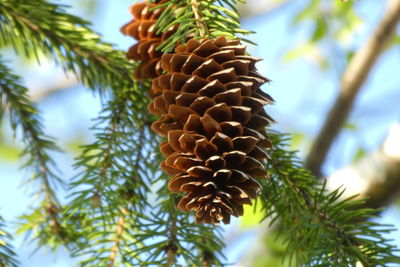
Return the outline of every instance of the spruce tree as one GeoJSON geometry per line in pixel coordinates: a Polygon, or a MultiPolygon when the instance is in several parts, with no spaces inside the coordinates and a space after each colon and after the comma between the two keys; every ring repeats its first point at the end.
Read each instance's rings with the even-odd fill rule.
{"type": "MultiPolygon", "coordinates": [[[[34,209],[22,216],[18,231],[29,235],[39,247],[56,248],[63,245],[85,266],[222,266],[226,264],[222,250],[224,246],[219,222],[229,223],[230,216],[241,216],[244,204],[260,204],[271,224],[279,224],[287,246],[287,258],[293,265],[316,266],[385,266],[390,263],[400,263],[397,251],[382,235],[392,230],[386,226],[371,222],[377,210],[362,208],[364,200],[340,199],[342,189],[327,193],[325,185],[302,167],[302,163],[288,145],[289,137],[268,127],[273,121],[262,108],[274,100],[259,87],[269,80],[256,71],[256,59],[247,54],[244,44],[249,43],[247,37],[251,32],[241,29],[236,5],[243,0],[150,0],[134,4],[131,9],[133,19],[120,30],[138,41],[127,51],[119,51],[111,44],[104,42],[87,21],[69,14],[66,7],[46,0],[1,0],[0,5],[0,47],[12,46],[19,55],[34,59],[41,53],[77,76],[83,84],[105,99],[101,112],[92,128],[96,141],[84,146],[75,162],[77,174],[74,178],[60,177],[50,153],[59,150],[57,142],[44,133],[37,109],[30,100],[22,81],[0,56],[0,75],[1,115],[8,115],[11,126],[25,144],[21,164],[32,174],[25,186],[34,189],[40,197],[34,209]],[[59,200],[55,190],[60,186],[69,192],[69,199],[64,202],[59,200]]],[[[18,257],[10,243],[11,237],[4,229],[5,225],[0,217],[0,266],[18,266],[18,257]]]]}

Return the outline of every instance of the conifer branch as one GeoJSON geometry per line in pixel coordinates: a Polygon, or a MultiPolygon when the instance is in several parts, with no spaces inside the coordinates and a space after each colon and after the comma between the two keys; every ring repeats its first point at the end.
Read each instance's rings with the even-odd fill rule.
{"type": "Polygon", "coordinates": [[[103,152],[103,157],[101,166],[101,170],[99,174],[99,181],[96,185],[95,190],[93,196],[93,205],[99,207],[101,207],[101,199],[103,191],[104,193],[105,188],[104,188],[107,181],[107,173],[111,166],[111,162],[113,158],[111,153],[116,141],[116,132],[117,120],[119,119],[118,115],[116,113],[112,114],[117,116],[112,116],[111,121],[109,136],[110,140],[108,144],[108,145],[103,152]]]}
{"type": "MultiPolygon", "coordinates": [[[[66,239],[74,256],[82,256],[81,266],[115,266],[119,263],[136,266],[164,265],[172,266],[181,261],[186,266],[221,266],[221,250],[224,245],[221,239],[220,228],[207,225],[195,224],[192,214],[184,214],[176,209],[176,200],[167,189],[168,176],[160,174],[159,165],[162,157],[157,153],[159,141],[148,128],[154,118],[148,114],[145,92],[148,86],[134,82],[130,76],[132,64],[127,63],[122,53],[113,49],[111,45],[104,43],[88,27],[87,22],[65,13],[61,7],[42,0],[25,1],[5,0],[0,3],[0,42],[4,45],[13,45],[18,52],[22,51],[21,44],[27,48],[27,56],[33,56],[36,50],[60,61],[65,68],[80,74],[81,79],[89,86],[103,91],[107,87],[112,87],[111,99],[105,107],[94,128],[96,132],[96,142],[85,146],[75,165],[81,172],[71,183],[71,200],[63,214],[65,220],[59,224],[75,237],[66,239]]],[[[384,265],[393,262],[399,262],[399,258],[393,254],[395,250],[382,235],[387,229],[379,229],[380,225],[365,221],[374,213],[370,210],[354,210],[362,202],[338,201],[340,191],[325,195],[324,187],[317,183],[310,173],[301,168],[301,164],[292,152],[288,151],[281,134],[271,133],[276,148],[272,152],[272,159],[267,167],[271,170],[271,178],[264,182],[262,201],[269,217],[282,220],[288,240],[288,252],[299,255],[299,259],[307,265],[325,265],[352,266],[361,261],[366,266],[384,265]]],[[[240,29],[239,17],[234,6],[239,0],[200,1],[192,0],[171,0],[162,5],[165,10],[156,24],[159,32],[178,26],[177,31],[160,46],[164,52],[172,50],[177,44],[184,44],[189,37],[201,38],[205,37],[212,38],[223,35],[231,38],[248,32],[240,29]]],[[[5,86],[0,86],[2,94],[8,99],[15,94],[17,100],[9,104],[12,126],[21,124],[28,141],[32,143],[42,141],[41,151],[28,146],[26,154],[36,159],[28,162],[37,166],[38,176],[50,178],[42,180],[42,191],[50,193],[44,197],[44,210],[58,218],[59,204],[52,190],[53,166],[47,150],[55,150],[55,145],[42,136],[38,121],[34,115],[36,111],[26,97],[26,89],[18,85],[17,78],[6,71],[5,86]],[[32,138],[32,129],[36,129],[31,125],[37,125],[36,138],[32,138]],[[31,129],[24,129],[25,121],[30,121],[31,129]],[[14,119],[25,115],[21,122],[14,119]],[[50,199],[54,205],[48,205],[50,199]]],[[[40,245],[47,242],[45,235],[40,235],[40,245]]],[[[58,244],[66,243],[65,240],[57,240],[58,244]]]]}
{"type": "Polygon", "coordinates": [[[85,237],[86,243],[74,243],[73,256],[80,256],[85,259],[80,263],[84,266],[97,266],[101,265],[116,266],[118,255],[121,255],[122,264],[134,261],[128,252],[143,243],[135,237],[136,231],[127,231],[136,225],[145,207],[148,206],[146,192],[150,191],[145,182],[146,173],[143,167],[143,158],[152,152],[146,146],[150,143],[156,141],[149,138],[147,126],[149,118],[145,113],[146,103],[138,103],[136,99],[145,99],[144,96],[137,98],[138,93],[142,95],[145,91],[141,85],[135,84],[134,88],[123,88],[115,93],[99,118],[98,123],[93,129],[97,131],[95,143],[85,146],[82,155],[78,159],[75,166],[84,170],[74,180],[71,184],[71,188],[80,188],[76,185],[85,186],[85,190],[75,189],[72,193],[73,198],[68,205],[68,214],[83,218],[80,230],[81,236],[85,237]],[[101,244],[102,250],[93,251],[92,247],[101,244]],[[88,229],[86,225],[92,226],[88,229]],[[126,246],[136,240],[133,244],[126,246]]]}
{"type": "Polygon", "coordinates": [[[55,194],[51,182],[55,186],[64,184],[62,180],[55,174],[55,164],[50,155],[51,152],[60,151],[56,144],[49,138],[44,135],[41,124],[37,115],[38,112],[27,96],[28,89],[20,85],[20,78],[12,73],[1,61],[0,64],[0,84],[1,114],[6,111],[6,106],[10,115],[10,123],[14,131],[21,127],[23,137],[22,139],[26,146],[22,156],[28,158],[22,167],[34,169],[33,177],[26,182],[29,183],[40,181],[40,193],[43,198],[42,208],[49,219],[48,222],[55,235],[63,240],[63,230],[59,221],[59,214],[61,207],[55,194]]]}
{"type": "Polygon", "coordinates": [[[121,51],[114,50],[111,45],[102,41],[99,35],[94,33],[89,27],[89,23],[78,17],[65,13],[64,6],[50,3],[44,0],[23,1],[19,0],[5,0],[0,2],[0,45],[12,45],[18,54],[24,54],[30,58],[35,58],[39,61],[41,53],[59,63],[66,69],[74,73],[90,88],[96,88],[101,91],[113,86],[118,79],[132,84],[130,75],[134,65],[127,62],[124,55],[121,51]]]}
{"type": "MultiPolygon", "coordinates": [[[[215,261],[215,257],[212,252],[206,249],[203,249],[202,254],[203,254],[203,258],[202,263],[203,267],[211,267],[214,261],[215,261]]],[[[205,241],[204,239],[203,241],[205,241]]]]}
{"type": "Polygon", "coordinates": [[[176,208],[172,208],[169,220],[169,230],[168,228],[169,234],[168,232],[169,238],[169,242],[166,248],[167,252],[167,261],[166,266],[171,267],[175,263],[176,259],[176,252],[177,248],[176,241],[177,243],[176,229],[177,227],[176,222],[177,212],[176,208]]]}
{"type": "MultiPolygon", "coordinates": [[[[272,173],[271,179],[264,184],[263,202],[267,211],[267,216],[273,216],[273,222],[280,217],[285,225],[285,234],[288,234],[288,253],[297,256],[299,262],[303,262],[307,265],[317,265],[328,266],[332,264],[336,266],[353,266],[358,262],[372,266],[394,262],[398,262],[399,258],[394,255],[395,250],[382,235],[388,229],[376,229],[380,226],[366,221],[374,215],[371,210],[353,210],[360,207],[361,202],[354,202],[349,199],[339,202],[338,198],[342,193],[338,190],[330,194],[326,194],[324,185],[319,184],[311,174],[300,167],[301,163],[293,153],[287,151],[280,134],[276,134],[274,138],[276,147],[272,154],[272,159],[267,167],[272,173]],[[353,225],[356,219],[357,224],[353,225]]],[[[200,38],[198,30],[192,27],[199,27],[198,23],[191,23],[198,20],[199,15],[193,12],[198,8],[203,16],[201,19],[208,27],[210,34],[207,38],[213,38],[213,34],[231,36],[237,35],[235,20],[224,20],[228,17],[218,11],[228,12],[223,5],[213,5],[214,2],[200,2],[198,7],[189,10],[186,6],[179,1],[171,1],[165,4],[166,10],[161,16],[156,25],[158,32],[162,32],[177,24],[178,30],[160,46],[164,52],[168,51],[178,44],[185,43],[186,38],[194,33],[194,38],[200,38]],[[178,29],[184,25],[186,36],[181,33],[178,29]],[[193,16],[191,20],[187,22],[189,16],[193,16]]],[[[202,265],[207,264],[202,254],[202,265]]],[[[229,5],[228,1],[218,1],[229,5]]],[[[158,195],[165,194],[159,191],[158,195]]]]}
{"type": "Polygon", "coordinates": [[[124,208],[121,210],[122,214],[119,218],[118,223],[118,225],[115,238],[114,241],[114,245],[111,250],[109,267],[113,267],[115,263],[116,256],[118,252],[120,249],[120,241],[122,237],[123,232],[125,229],[125,223],[127,211],[128,210],[124,208]]]}
{"type": "Polygon", "coordinates": [[[203,261],[203,267],[207,267],[211,266],[210,263],[209,259],[207,258],[209,257],[204,256],[203,261]]]}
{"type": "MultiPolygon", "coordinates": [[[[212,251],[217,254],[221,252],[223,245],[221,240],[220,229],[213,226],[199,224],[195,224],[192,215],[187,213],[183,213],[177,209],[177,197],[170,194],[167,188],[167,183],[169,179],[165,174],[161,175],[158,170],[162,156],[157,153],[156,157],[149,158],[148,162],[153,166],[148,169],[154,171],[153,177],[149,176],[149,183],[155,185],[159,185],[159,191],[153,192],[154,196],[150,195],[150,198],[156,197],[158,200],[154,206],[145,211],[146,215],[140,218],[138,223],[141,227],[140,233],[136,233],[136,238],[147,246],[135,248],[130,255],[133,258],[142,258],[141,265],[146,266],[156,265],[159,266],[175,266],[177,262],[182,262],[184,266],[201,266],[203,262],[203,251],[212,251]]],[[[212,259],[213,266],[223,266],[218,256],[212,259]]],[[[153,149],[157,149],[159,144],[155,143],[153,149]]]]}
{"type": "Polygon", "coordinates": [[[338,200],[343,192],[339,189],[330,193],[326,192],[324,184],[319,184],[311,174],[301,167],[301,163],[293,152],[287,151],[287,146],[279,133],[274,133],[270,135],[275,147],[272,153],[268,168],[272,176],[264,184],[262,199],[267,216],[272,216],[272,223],[280,218],[284,229],[283,233],[287,238],[289,254],[296,255],[296,259],[308,266],[354,266],[358,261],[367,266],[375,266],[380,265],[385,266],[390,263],[400,263],[400,258],[394,254],[398,249],[381,235],[393,230],[381,225],[367,221],[374,217],[375,210],[359,208],[364,204],[363,200],[356,200],[352,197],[344,200],[338,200]]]}
{"type": "Polygon", "coordinates": [[[11,236],[4,230],[5,226],[5,224],[3,219],[0,215],[0,266],[16,267],[20,264],[16,258],[16,254],[14,251],[14,249],[10,243],[11,239],[11,236]]]}
{"type": "MultiPolygon", "coordinates": [[[[89,207],[93,205],[100,208],[102,207],[101,200],[107,193],[109,182],[116,182],[111,179],[115,179],[114,173],[115,167],[122,168],[115,161],[115,157],[120,156],[125,160],[125,155],[120,153],[126,152],[120,150],[129,148],[122,146],[125,136],[125,131],[135,131],[137,126],[137,121],[135,117],[128,118],[133,110],[130,109],[134,105],[129,98],[133,97],[137,94],[142,94],[137,83],[133,89],[122,89],[122,92],[116,92],[114,99],[110,101],[104,112],[106,115],[99,118],[97,125],[93,127],[93,130],[98,130],[96,143],[84,146],[82,155],[78,157],[78,161],[75,163],[76,168],[83,167],[84,171],[81,172],[82,176],[73,181],[71,187],[84,183],[93,186],[93,190],[89,190],[82,192],[83,194],[71,202],[74,207],[76,199],[78,204],[89,207]],[[98,128],[98,125],[102,125],[106,120],[110,124],[105,128],[98,128]],[[86,201],[92,200],[86,203],[78,201],[83,195],[86,201]]],[[[137,147],[133,144],[129,144],[134,146],[131,153],[140,153],[143,142],[139,142],[137,147]]],[[[137,105],[135,109],[140,114],[140,108],[146,107],[144,103],[143,105],[137,105]]],[[[141,129],[137,133],[141,134],[141,129]]],[[[139,157],[136,162],[140,161],[139,157]]]]}
{"type": "Polygon", "coordinates": [[[179,44],[184,44],[190,38],[216,38],[219,36],[225,36],[229,38],[236,38],[249,43],[254,43],[242,37],[252,32],[240,28],[240,18],[235,7],[237,3],[242,1],[234,0],[200,1],[195,0],[172,0],[154,8],[166,8],[158,19],[155,25],[158,34],[166,32],[172,27],[177,27],[175,32],[157,48],[166,53],[171,51],[179,44]]]}
{"type": "MultiPolygon", "coordinates": [[[[170,267],[173,266],[176,260],[176,253],[178,249],[177,242],[178,244],[177,235],[177,226],[178,228],[177,221],[178,211],[175,205],[172,205],[170,209],[169,215],[168,236],[169,241],[167,247],[166,246],[167,254],[166,266],[170,267]]],[[[176,203],[179,199],[175,196],[171,196],[171,199],[172,203],[176,203]]]]}

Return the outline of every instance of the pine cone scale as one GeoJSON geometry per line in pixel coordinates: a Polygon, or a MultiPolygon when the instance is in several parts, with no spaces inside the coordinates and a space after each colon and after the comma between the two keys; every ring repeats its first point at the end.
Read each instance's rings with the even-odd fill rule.
{"type": "Polygon", "coordinates": [[[151,4],[146,1],[139,3],[137,3],[131,6],[130,12],[133,16],[132,20],[121,28],[121,32],[126,35],[130,36],[137,40],[137,43],[130,47],[127,54],[128,59],[139,61],[140,63],[134,74],[134,78],[141,80],[154,78],[160,75],[162,70],[160,62],[161,52],[157,50],[158,46],[175,32],[177,28],[173,27],[167,31],[159,34],[155,32],[155,24],[165,8],[159,6],[166,1],[154,1],[151,4]]]}
{"type": "Polygon", "coordinates": [[[161,166],[163,170],[173,176],[167,185],[172,192],[180,192],[184,194],[177,206],[184,211],[195,210],[197,222],[209,223],[230,222],[230,216],[243,216],[243,204],[251,204],[251,200],[256,198],[261,185],[254,178],[268,176],[262,161],[269,157],[263,149],[272,147],[270,142],[262,129],[274,121],[264,112],[263,106],[273,103],[272,98],[261,91],[260,86],[269,80],[256,72],[255,65],[259,60],[245,55],[245,48],[237,41],[228,41],[224,37],[216,40],[205,40],[199,41],[192,39],[185,45],[178,46],[173,54],[162,56],[160,64],[167,73],[153,80],[152,93],[155,97],[149,108],[150,112],[162,117],[151,126],[161,136],[167,136],[167,141],[159,147],[166,158],[161,166]]]}

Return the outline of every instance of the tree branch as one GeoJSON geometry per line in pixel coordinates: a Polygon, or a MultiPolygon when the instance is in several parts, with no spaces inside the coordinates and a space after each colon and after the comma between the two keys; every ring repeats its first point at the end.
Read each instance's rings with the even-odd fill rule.
{"type": "Polygon", "coordinates": [[[112,45],[102,41],[99,35],[93,32],[89,27],[89,23],[76,16],[71,15],[65,12],[62,6],[43,0],[22,1],[2,0],[0,4],[0,20],[2,20],[0,42],[4,45],[9,45],[14,47],[17,53],[25,53],[28,58],[37,58],[38,51],[60,64],[64,69],[75,73],[84,84],[91,88],[95,88],[104,93],[110,87],[115,89],[124,86],[132,86],[131,72],[135,65],[127,61],[123,52],[114,49],[112,45]],[[104,72],[108,75],[99,75],[104,72]],[[53,19],[48,19],[47,15],[53,19]]]}
{"type": "Polygon", "coordinates": [[[128,210],[124,208],[121,210],[122,214],[119,218],[117,230],[115,239],[114,240],[114,245],[111,251],[109,267],[111,267],[115,266],[115,262],[116,256],[120,248],[120,243],[121,237],[125,228],[125,218],[128,211],[126,211],[128,210]]]}
{"type": "MultiPolygon", "coordinates": [[[[166,266],[169,267],[173,266],[176,260],[176,253],[178,249],[177,244],[176,246],[177,240],[177,211],[175,206],[172,206],[171,208],[169,221],[170,220],[168,229],[169,233],[168,232],[169,238],[169,242],[166,248],[167,252],[166,266]]],[[[176,201],[176,197],[172,196],[173,200],[174,198],[174,204],[176,201]]]]}
{"type": "Polygon", "coordinates": [[[309,169],[315,176],[321,176],[321,167],[332,144],[339,133],[351,110],[356,97],[377,59],[395,33],[396,26],[400,19],[400,0],[391,0],[384,16],[374,32],[367,41],[354,56],[350,62],[342,77],[340,92],[325,121],[317,137],[314,142],[308,155],[305,161],[305,168],[309,169]]]}
{"type": "Polygon", "coordinates": [[[37,109],[28,98],[27,93],[28,89],[20,85],[20,77],[11,73],[5,65],[0,61],[0,100],[2,100],[0,104],[0,119],[6,105],[8,105],[11,126],[15,132],[17,127],[21,128],[23,134],[22,139],[26,146],[22,155],[27,158],[23,166],[32,168],[34,172],[29,182],[40,181],[41,190],[38,193],[42,195],[45,206],[44,208],[49,220],[49,223],[55,235],[64,241],[64,233],[63,228],[59,222],[60,204],[51,185],[64,185],[64,183],[55,173],[56,170],[55,165],[49,154],[52,151],[61,151],[51,139],[44,135],[41,123],[37,115],[37,109]]]}
{"type": "Polygon", "coordinates": [[[340,186],[344,186],[346,190],[343,197],[347,197],[360,193],[360,197],[369,197],[364,206],[371,208],[381,208],[391,204],[395,199],[399,197],[400,191],[400,124],[396,124],[392,128],[382,147],[378,150],[368,155],[355,164],[338,171],[331,175],[327,183],[328,187],[334,189],[340,186]]]}

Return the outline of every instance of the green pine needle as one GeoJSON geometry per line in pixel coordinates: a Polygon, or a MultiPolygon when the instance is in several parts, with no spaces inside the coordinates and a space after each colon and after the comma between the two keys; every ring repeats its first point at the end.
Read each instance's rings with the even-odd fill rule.
{"type": "Polygon", "coordinates": [[[12,246],[10,243],[11,239],[11,236],[4,230],[5,226],[5,224],[3,219],[0,215],[0,266],[9,267],[15,267],[19,266],[19,263],[17,259],[16,260],[16,255],[12,246]]]}
{"type": "MultiPolygon", "coordinates": [[[[0,4],[0,46],[12,46],[16,52],[39,60],[43,55],[57,62],[67,71],[75,73],[85,84],[100,94],[107,92],[107,101],[93,128],[95,141],[82,147],[82,152],[76,159],[75,167],[79,173],[69,185],[70,196],[65,206],[59,203],[52,187],[63,183],[49,154],[58,149],[54,142],[44,134],[35,106],[28,100],[26,88],[22,86],[19,77],[14,74],[0,61],[0,80],[1,114],[9,112],[12,129],[21,129],[26,147],[24,151],[25,166],[31,168],[35,174],[29,182],[39,182],[40,205],[20,218],[20,233],[31,233],[38,246],[47,246],[54,249],[61,245],[66,246],[80,262],[81,266],[145,266],[153,265],[172,266],[222,266],[224,261],[221,228],[195,223],[192,213],[183,213],[175,207],[180,195],[172,195],[167,188],[169,177],[161,172],[159,165],[163,159],[159,152],[160,139],[151,132],[150,126],[154,119],[147,111],[148,100],[146,93],[150,85],[138,83],[132,79],[131,74],[135,66],[127,61],[123,52],[115,50],[112,45],[103,42],[98,34],[94,33],[87,22],[66,12],[64,6],[41,0],[2,0],[0,4]]],[[[400,263],[397,250],[382,236],[392,230],[386,226],[371,222],[376,210],[360,209],[363,202],[352,198],[341,200],[341,189],[327,194],[324,184],[320,184],[302,165],[295,153],[288,150],[286,136],[272,131],[270,135],[275,147],[271,152],[271,159],[266,165],[272,176],[263,182],[263,190],[260,198],[264,209],[273,222],[279,222],[282,227],[281,235],[286,239],[288,259],[306,266],[354,266],[358,262],[366,266],[385,266],[390,263],[400,263]]],[[[214,38],[221,36],[241,39],[251,32],[240,29],[239,15],[235,7],[241,0],[171,0],[155,8],[166,8],[155,26],[159,34],[175,26],[177,31],[157,48],[166,53],[171,51],[179,44],[183,44],[190,38],[214,38]]],[[[3,225],[0,217],[0,263],[15,267],[17,262],[9,244],[9,235],[2,231],[3,225]]]]}
{"type": "Polygon", "coordinates": [[[310,172],[302,168],[301,163],[294,152],[289,151],[288,140],[286,136],[276,132],[271,132],[270,136],[275,147],[271,152],[271,159],[266,167],[270,171],[271,177],[263,183],[263,191],[261,197],[266,213],[278,218],[282,225],[283,233],[287,239],[287,255],[296,256],[296,262],[303,262],[305,266],[355,266],[358,262],[366,266],[385,266],[390,263],[400,263],[400,257],[396,256],[399,251],[396,247],[390,244],[388,239],[384,238],[383,234],[394,231],[389,227],[370,222],[375,216],[376,210],[361,208],[364,200],[356,200],[352,197],[344,200],[339,199],[344,190],[338,189],[329,193],[325,190],[325,184],[321,184],[310,172]]]}
{"type": "Polygon", "coordinates": [[[165,32],[176,26],[176,32],[173,34],[158,47],[164,53],[170,52],[179,44],[183,44],[190,38],[194,38],[198,39],[205,38],[216,38],[222,35],[230,39],[240,39],[245,42],[250,43],[243,36],[252,33],[249,31],[240,29],[240,18],[235,7],[237,3],[242,1],[230,0],[222,0],[218,1],[206,0],[172,0],[153,8],[166,8],[155,25],[158,34],[165,32]]]}
{"type": "Polygon", "coordinates": [[[39,53],[61,64],[64,69],[77,75],[86,86],[103,91],[114,86],[117,80],[132,85],[131,75],[133,67],[125,58],[125,53],[115,50],[112,45],[102,41],[99,35],[91,30],[88,22],[78,17],[65,13],[65,6],[50,3],[44,0],[1,0],[0,5],[0,46],[12,46],[18,54],[24,54],[29,58],[36,58],[39,62],[40,58],[39,53]]]}

